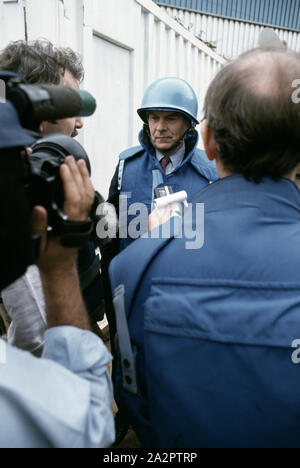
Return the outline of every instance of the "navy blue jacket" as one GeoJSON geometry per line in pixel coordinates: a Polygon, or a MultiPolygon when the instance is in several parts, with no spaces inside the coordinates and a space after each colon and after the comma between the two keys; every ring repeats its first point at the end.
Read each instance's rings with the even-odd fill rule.
{"type": "MultiPolygon", "coordinates": [[[[167,175],[163,172],[160,164],[155,155],[155,150],[147,135],[146,142],[142,141],[143,130],[139,136],[140,146],[128,149],[119,155],[120,161],[111,185],[108,201],[113,203],[116,207],[119,214],[120,222],[126,229],[136,215],[127,215],[128,207],[135,203],[143,203],[146,207],[149,215],[153,209],[152,205],[154,198],[154,188],[161,185],[167,185],[172,186],[174,192],[185,190],[188,195],[188,202],[202,188],[219,178],[214,163],[208,160],[204,151],[197,148],[198,140],[198,132],[190,132],[185,138],[186,150],[185,157],[181,164],[171,174],[167,175]],[[120,176],[120,164],[124,164],[122,174],[120,176]],[[119,193],[122,197],[119,205],[119,193]],[[127,200],[123,198],[122,195],[127,195],[127,200]]],[[[134,240],[129,236],[120,240],[120,250],[126,247],[134,240]]]]}
{"type": "Polygon", "coordinates": [[[300,447],[300,367],[292,362],[293,341],[300,338],[300,193],[296,185],[286,179],[275,182],[265,177],[259,185],[249,181],[242,176],[236,175],[214,182],[197,194],[194,200],[205,204],[205,241],[201,250],[186,250],[186,238],[156,239],[140,239],[113,260],[110,270],[112,290],[121,284],[125,286],[125,307],[133,352],[136,358],[138,394],[131,393],[123,388],[120,369],[117,380],[117,399],[142,440],[143,445],[165,447],[300,447]]]}
{"type": "Polygon", "coordinates": [[[112,258],[134,241],[128,232],[128,228],[140,213],[128,214],[130,207],[137,203],[143,204],[146,208],[142,224],[136,232],[137,237],[148,229],[148,216],[153,209],[152,205],[154,198],[154,189],[162,184],[172,186],[174,192],[183,190],[187,192],[189,201],[202,188],[206,186],[211,182],[219,178],[214,163],[210,162],[206,156],[205,152],[197,148],[198,138],[198,132],[189,132],[185,139],[186,151],[184,161],[169,175],[164,174],[160,164],[156,157],[154,148],[146,134],[143,142],[143,130],[139,135],[140,146],[128,149],[119,155],[119,162],[110,186],[108,202],[113,204],[119,217],[120,237],[101,248],[101,265],[104,288],[107,318],[109,323],[111,340],[113,343],[116,329],[115,316],[111,302],[111,294],[108,273],[108,268],[112,258]]]}

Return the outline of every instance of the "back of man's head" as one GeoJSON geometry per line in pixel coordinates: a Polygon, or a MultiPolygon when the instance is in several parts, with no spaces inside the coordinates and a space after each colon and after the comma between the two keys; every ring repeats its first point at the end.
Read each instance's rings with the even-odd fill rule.
{"type": "Polygon", "coordinates": [[[300,55],[285,48],[273,47],[263,47],[247,52],[221,70],[210,85],[205,100],[204,111],[218,148],[218,155],[225,169],[232,173],[242,173],[247,177],[258,182],[264,175],[276,179],[290,174],[300,161],[300,106],[293,98],[295,80],[300,78],[300,55]]]}
{"type": "Polygon", "coordinates": [[[33,84],[43,83],[44,84],[53,84],[58,85],[62,83],[62,78],[66,70],[69,70],[76,80],[82,81],[84,74],[80,56],[69,48],[57,48],[49,40],[37,40],[30,43],[23,41],[10,42],[7,47],[0,52],[0,70],[5,70],[13,72],[23,77],[28,83],[33,84]]]}

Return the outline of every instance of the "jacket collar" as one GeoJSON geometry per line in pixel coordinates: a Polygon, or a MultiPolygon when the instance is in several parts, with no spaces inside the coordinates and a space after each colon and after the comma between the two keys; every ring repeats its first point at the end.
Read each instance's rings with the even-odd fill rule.
{"type": "MultiPolygon", "coordinates": [[[[179,169],[186,163],[190,163],[199,174],[200,175],[205,177],[209,181],[214,181],[220,178],[217,173],[215,163],[208,160],[207,156],[203,150],[197,149],[199,139],[199,135],[197,131],[191,131],[187,133],[185,140],[185,145],[186,149],[185,153],[185,157],[179,166],[175,169],[174,173],[179,169]]],[[[146,139],[145,143],[142,139],[143,135],[143,131],[142,129],[139,135],[139,140],[140,144],[145,151],[150,154],[156,159],[155,150],[147,134],[146,139]]]]}
{"type": "MultiPolygon", "coordinates": [[[[199,135],[197,131],[193,132],[192,131],[188,132],[185,138],[185,143],[186,149],[184,161],[186,162],[192,158],[194,151],[197,146],[199,139],[199,135]]],[[[139,134],[139,140],[140,144],[146,152],[151,154],[155,156],[155,149],[152,144],[148,135],[146,135],[146,141],[143,141],[143,135],[144,133],[142,129],[139,134]]]]}

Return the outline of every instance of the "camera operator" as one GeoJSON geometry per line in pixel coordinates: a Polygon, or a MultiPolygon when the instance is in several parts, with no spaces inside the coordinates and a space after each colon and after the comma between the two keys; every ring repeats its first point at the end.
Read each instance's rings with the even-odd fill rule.
{"type": "MultiPolygon", "coordinates": [[[[47,236],[47,212],[43,207],[38,206],[33,209],[32,222],[33,232],[41,236],[39,266],[45,295],[48,329],[45,334],[45,342],[42,358],[38,359],[27,352],[19,350],[0,340],[1,355],[0,364],[0,447],[99,447],[111,445],[114,437],[113,419],[111,411],[112,389],[107,369],[110,356],[104,344],[90,330],[88,317],[80,291],[76,262],[78,249],[62,247],[59,238],[47,236]]],[[[1,242],[1,287],[22,274],[30,256],[30,208],[24,185],[24,164],[19,151],[33,141],[19,124],[17,114],[10,102],[0,105],[0,157],[1,198],[0,202],[1,216],[0,228],[1,242]]],[[[88,217],[94,197],[94,190],[84,161],[75,162],[70,155],[60,167],[65,199],[63,208],[70,222],[84,222],[88,217]]]]}
{"type": "MultiPolygon", "coordinates": [[[[18,74],[31,84],[36,84],[40,83],[57,85],[61,84],[77,90],[84,76],[84,72],[80,57],[69,48],[56,48],[48,41],[42,40],[28,44],[23,41],[11,42],[0,54],[0,69],[10,71],[18,74]]],[[[21,348],[28,350],[39,356],[41,354],[44,338],[44,331],[46,327],[45,302],[39,273],[36,266],[31,266],[23,277],[2,291],[3,304],[12,322],[7,333],[9,343],[21,348]]],[[[100,266],[98,259],[95,254],[95,247],[91,242],[87,242],[79,251],[77,263],[83,295],[94,331],[100,332],[97,322],[103,318],[103,313],[101,305],[103,301],[102,285],[99,272],[100,266]]],[[[40,122],[40,131],[45,134],[55,133],[62,133],[74,137],[78,134],[78,129],[83,128],[83,120],[78,117],[59,119],[54,122],[46,121],[40,122]]]]}

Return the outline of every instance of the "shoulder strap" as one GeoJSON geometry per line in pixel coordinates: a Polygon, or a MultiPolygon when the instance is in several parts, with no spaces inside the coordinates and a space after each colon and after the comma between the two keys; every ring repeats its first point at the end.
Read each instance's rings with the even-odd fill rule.
{"type": "Polygon", "coordinates": [[[195,151],[191,160],[191,163],[196,170],[204,177],[209,181],[212,182],[219,179],[219,176],[216,169],[215,163],[209,160],[206,155],[205,151],[201,150],[197,148],[195,151]]]}
{"type": "Polygon", "coordinates": [[[118,189],[120,192],[122,185],[122,181],[125,162],[125,161],[131,158],[139,153],[143,151],[143,150],[142,146],[138,146],[129,148],[122,152],[119,156],[119,160],[118,181],[118,189]]]}
{"type": "Polygon", "coordinates": [[[3,303],[1,298],[0,307],[0,337],[7,334],[8,329],[11,322],[11,320],[3,303]]]}

